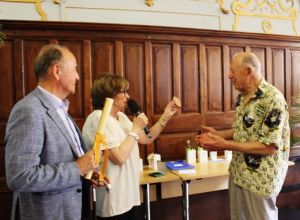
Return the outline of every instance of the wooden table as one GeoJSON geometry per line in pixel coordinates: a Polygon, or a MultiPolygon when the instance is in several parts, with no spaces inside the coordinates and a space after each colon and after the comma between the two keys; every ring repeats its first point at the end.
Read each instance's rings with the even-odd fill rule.
{"type": "Polygon", "coordinates": [[[181,179],[180,176],[173,173],[169,171],[166,171],[166,173],[164,176],[156,177],[149,176],[150,173],[154,172],[153,169],[152,169],[147,166],[146,165],[140,175],[140,185],[142,185],[143,189],[144,202],[146,202],[146,219],[149,220],[151,219],[150,210],[150,190],[149,186],[150,184],[167,182],[172,181],[180,180],[181,179]]]}

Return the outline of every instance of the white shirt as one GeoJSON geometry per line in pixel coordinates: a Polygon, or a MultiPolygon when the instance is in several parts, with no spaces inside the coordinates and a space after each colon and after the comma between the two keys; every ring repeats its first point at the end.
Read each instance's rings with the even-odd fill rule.
{"type": "MultiPolygon", "coordinates": [[[[108,160],[106,175],[109,177],[112,188],[108,193],[104,187],[101,187],[96,190],[96,210],[97,216],[104,217],[109,217],[122,214],[130,210],[134,206],[140,205],[139,182],[140,169],[139,168],[139,150],[137,142],[136,142],[133,147],[132,151],[125,163],[121,166],[114,164],[112,161],[108,160]]],[[[104,127],[104,135],[109,149],[119,147],[126,138],[132,127],[132,123],[124,113],[120,112],[118,114],[118,120],[110,116],[109,117],[104,127]]],[[[83,137],[87,146],[91,148],[93,144],[99,122],[102,112],[101,110],[94,110],[87,118],[83,127],[83,137]]],[[[100,161],[100,169],[102,164],[100,161]]]]}
{"type": "Polygon", "coordinates": [[[40,86],[38,86],[42,93],[46,95],[54,106],[55,106],[57,112],[64,123],[72,139],[75,146],[76,146],[77,152],[76,152],[78,157],[82,156],[84,153],[83,148],[82,150],[80,139],[74,124],[72,120],[69,118],[68,113],[69,101],[66,99],[62,100],[56,96],[49,92],[45,89],[40,86]]]}

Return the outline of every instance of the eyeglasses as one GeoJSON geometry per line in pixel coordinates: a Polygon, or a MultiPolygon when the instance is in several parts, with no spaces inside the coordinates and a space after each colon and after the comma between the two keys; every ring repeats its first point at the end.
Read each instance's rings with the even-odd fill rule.
{"type": "Polygon", "coordinates": [[[122,90],[124,91],[119,91],[119,93],[123,93],[124,95],[128,94],[128,90],[122,90]]]}

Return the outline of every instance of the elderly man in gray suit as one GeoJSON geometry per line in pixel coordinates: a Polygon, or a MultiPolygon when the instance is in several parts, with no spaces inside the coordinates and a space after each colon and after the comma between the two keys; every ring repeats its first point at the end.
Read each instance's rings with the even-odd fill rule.
{"type": "Polygon", "coordinates": [[[35,62],[35,73],[38,83],[37,87],[14,106],[11,113],[7,124],[5,140],[6,144],[5,158],[7,185],[14,191],[13,200],[12,219],[31,220],[72,220],[81,219],[82,211],[82,200],[84,193],[82,176],[95,168],[93,152],[88,150],[83,141],[79,129],[67,112],[69,104],[67,96],[75,93],[76,82],[80,79],[76,69],[77,64],[74,55],[66,48],[55,44],[43,46],[35,62]]]}

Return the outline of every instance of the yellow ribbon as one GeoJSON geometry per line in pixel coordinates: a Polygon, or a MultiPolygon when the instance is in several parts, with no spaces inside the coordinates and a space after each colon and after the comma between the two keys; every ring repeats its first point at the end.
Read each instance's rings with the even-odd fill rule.
{"type": "Polygon", "coordinates": [[[105,172],[107,167],[108,157],[109,155],[108,146],[106,142],[105,138],[103,134],[97,132],[96,135],[95,140],[93,146],[95,162],[96,164],[100,164],[101,156],[101,146],[102,144],[105,148],[104,151],[104,155],[102,167],[100,171],[99,172],[99,180],[101,181],[105,181],[105,172]]]}

